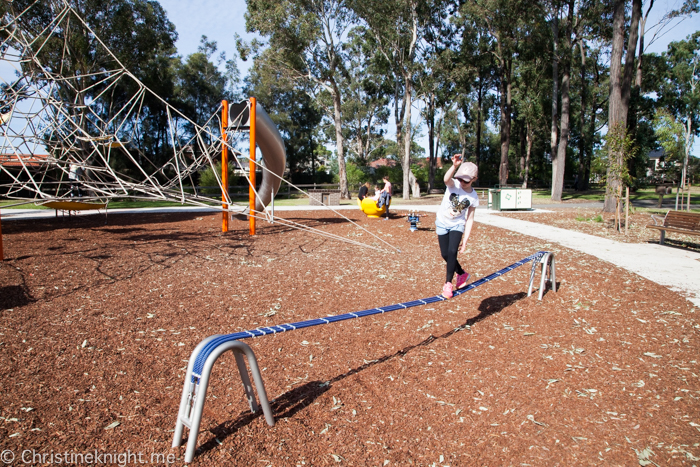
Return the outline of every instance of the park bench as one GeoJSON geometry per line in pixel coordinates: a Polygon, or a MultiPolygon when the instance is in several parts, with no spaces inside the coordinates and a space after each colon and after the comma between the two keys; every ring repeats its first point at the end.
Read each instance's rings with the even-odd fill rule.
{"type": "Polygon", "coordinates": [[[652,221],[655,223],[647,225],[647,228],[656,229],[660,231],[660,239],[659,244],[664,244],[665,235],[666,231],[688,235],[700,235],[700,213],[696,213],[672,210],[670,210],[664,217],[655,215],[652,215],[652,221]]]}

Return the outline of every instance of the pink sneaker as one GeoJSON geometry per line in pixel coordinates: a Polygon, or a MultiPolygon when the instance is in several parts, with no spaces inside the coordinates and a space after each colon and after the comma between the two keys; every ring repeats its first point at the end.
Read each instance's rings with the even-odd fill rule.
{"type": "Polygon", "coordinates": [[[453,287],[451,282],[446,282],[443,287],[442,297],[446,298],[452,298],[453,294],[453,287]]]}
{"type": "Polygon", "coordinates": [[[469,272],[465,272],[462,274],[457,275],[456,283],[456,287],[457,289],[461,289],[462,287],[466,286],[470,276],[469,272]]]}

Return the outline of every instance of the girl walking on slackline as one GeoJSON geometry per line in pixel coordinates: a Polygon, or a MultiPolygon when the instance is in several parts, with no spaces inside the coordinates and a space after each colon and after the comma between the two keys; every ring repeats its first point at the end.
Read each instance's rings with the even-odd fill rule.
{"type": "Polygon", "coordinates": [[[466,286],[469,276],[459,263],[457,259],[458,253],[464,253],[469,239],[474,220],[475,208],[479,205],[478,193],[472,188],[472,184],[478,177],[478,168],[473,162],[462,162],[462,154],[455,154],[452,158],[453,165],[449,168],[444,177],[446,188],[445,194],[436,216],[436,229],[441,255],[446,263],[446,276],[442,294],[446,298],[451,298],[453,294],[453,278],[456,272],[457,276],[455,287],[459,289],[466,286]]]}

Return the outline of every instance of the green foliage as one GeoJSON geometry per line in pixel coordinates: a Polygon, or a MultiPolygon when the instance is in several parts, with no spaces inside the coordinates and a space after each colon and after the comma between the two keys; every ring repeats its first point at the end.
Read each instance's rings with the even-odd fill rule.
{"type": "Polygon", "coordinates": [[[618,124],[610,128],[606,137],[606,147],[607,161],[606,165],[609,169],[608,176],[617,180],[621,180],[623,184],[628,186],[632,183],[628,170],[627,161],[636,154],[638,150],[631,136],[623,125],[618,124]]]}
{"type": "MultiPolygon", "coordinates": [[[[202,189],[202,193],[210,195],[215,195],[221,193],[221,189],[219,187],[219,181],[221,177],[222,167],[220,162],[215,165],[216,175],[210,166],[199,172],[199,186],[206,187],[210,187],[202,189]]],[[[234,175],[233,164],[229,162],[228,167],[228,183],[229,187],[237,185],[240,181],[238,176],[234,175]]]]}
{"type": "Polygon", "coordinates": [[[658,109],[654,119],[654,125],[656,129],[656,134],[659,144],[663,147],[665,160],[662,165],[661,171],[664,177],[669,180],[673,180],[679,178],[679,165],[682,165],[685,154],[685,129],[683,123],[678,121],[668,110],[662,109],[658,109]]]}
{"type": "MultiPolygon", "coordinates": [[[[176,100],[178,108],[195,123],[204,127],[217,110],[224,99],[231,101],[237,100],[238,96],[228,93],[232,88],[232,83],[229,77],[233,79],[237,77],[235,62],[225,60],[225,54],[220,55],[218,61],[222,63],[226,62],[228,70],[232,75],[224,75],[211,60],[213,55],[217,52],[217,43],[208,41],[207,36],[202,36],[199,51],[190,55],[182,62],[176,62],[175,66],[176,80],[176,100]]],[[[215,125],[211,130],[219,132],[215,125]]],[[[219,124],[215,119],[211,125],[219,124]]],[[[186,127],[192,125],[184,123],[186,127]]]]}
{"type": "MultiPolygon", "coordinates": [[[[422,192],[426,191],[428,187],[429,168],[426,159],[424,164],[414,164],[411,168],[421,188],[422,192]]],[[[449,165],[440,168],[436,168],[435,173],[435,177],[434,188],[439,189],[445,189],[444,180],[444,175],[449,165]]]]}
{"type": "Polygon", "coordinates": [[[348,180],[348,184],[351,190],[357,189],[360,185],[367,181],[373,182],[370,175],[369,170],[366,166],[362,167],[352,162],[348,162],[346,165],[346,168],[348,180]]]}
{"type": "Polygon", "coordinates": [[[591,221],[593,222],[600,223],[604,222],[602,215],[596,215],[598,216],[587,218],[589,217],[583,216],[578,216],[574,219],[580,222],[587,222],[591,221]]]}
{"type": "Polygon", "coordinates": [[[319,171],[323,160],[328,158],[330,154],[320,143],[319,127],[323,117],[310,96],[307,88],[286,78],[284,73],[270,63],[275,60],[274,50],[262,54],[255,63],[249,74],[246,92],[257,97],[257,101],[265,108],[280,132],[285,144],[290,179],[294,184],[318,183],[327,178],[325,172],[319,171]]]}
{"type": "Polygon", "coordinates": [[[697,83],[700,79],[700,31],[696,31],[685,40],[670,43],[667,51],[662,54],[664,72],[659,78],[658,84],[659,103],[678,119],[691,119],[694,134],[700,134],[700,87],[697,83]]]}

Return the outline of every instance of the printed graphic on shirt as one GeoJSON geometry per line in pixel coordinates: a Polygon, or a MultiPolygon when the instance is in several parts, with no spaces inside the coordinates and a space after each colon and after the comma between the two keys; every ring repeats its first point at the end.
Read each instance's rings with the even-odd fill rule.
{"type": "Polygon", "coordinates": [[[449,198],[450,202],[451,210],[450,208],[449,216],[453,218],[459,217],[464,210],[470,206],[470,202],[468,198],[465,197],[462,201],[459,201],[459,197],[456,193],[452,193],[449,198]]]}

